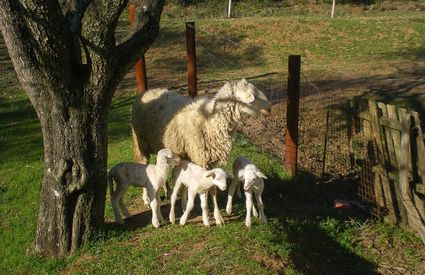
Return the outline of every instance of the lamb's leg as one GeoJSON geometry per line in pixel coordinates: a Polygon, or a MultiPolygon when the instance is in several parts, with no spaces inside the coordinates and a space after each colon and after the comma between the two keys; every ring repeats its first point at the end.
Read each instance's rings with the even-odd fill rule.
{"type": "Polygon", "coordinates": [[[131,215],[128,210],[124,203],[123,196],[122,196],[119,201],[119,205],[122,213],[124,214],[125,218],[127,218],[131,217],[131,215]]]}
{"type": "Polygon", "coordinates": [[[187,189],[184,185],[180,192],[181,201],[181,205],[184,213],[186,211],[188,196],[188,187],[187,189]]]}
{"type": "Polygon", "coordinates": [[[188,216],[193,208],[194,206],[194,201],[196,193],[197,192],[191,192],[189,189],[188,192],[188,199],[186,207],[186,209],[180,220],[180,224],[184,226],[187,220],[188,216]]]}
{"type": "Polygon", "coordinates": [[[158,203],[157,210],[157,214],[159,222],[160,222],[164,221],[164,219],[161,212],[161,201],[159,191],[159,189],[156,194],[156,199],[158,203]]]}
{"type": "Polygon", "coordinates": [[[248,227],[250,227],[252,222],[251,221],[251,216],[253,203],[252,199],[252,193],[247,191],[245,191],[246,203],[246,216],[245,225],[248,227]]]}
{"type": "Polygon", "coordinates": [[[175,222],[175,206],[177,198],[177,196],[182,184],[180,183],[176,183],[174,186],[173,191],[171,196],[170,205],[171,206],[169,216],[170,222],[174,224],[175,222]]]}
{"type": "Polygon", "coordinates": [[[222,217],[218,206],[217,199],[217,189],[214,185],[209,191],[211,194],[213,202],[214,208],[214,217],[217,225],[224,225],[224,221],[222,217]]]}
{"type": "Polygon", "coordinates": [[[143,187],[142,190],[142,196],[144,204],[147,208],[150,208],[150,202],[148,194],[148,192],[147,188],[143,187]]]}
{"type": "Polygon", "coordinates": [[[157,228],[161,225],[160,224],[158,216],[158,203],[156,195],[157,195],[158,190],[157,190],[153,188],[148,188],[148,195],[150,200],[150,204],[152,211],[152,225],[156,228],[157,228]]]}
{"type": "MultiPolygon", "coordinates": [[[[254,203],[253,202],[252,208],[252,212],[254,217],[258,218],[258,213],[254,203]]],[[[258,201],[257,199],[257,203],[258,205],[258,201]]]]}
{"type": "Polygon", "coordinates": [[[126,191],[127,191],[128,187],[117,183],[116,188],[116,190],[112,193],[111,200],[112,207],[114,212],[115,222],[120,224],[124,224],[124,222],[119,211],[119,203],[126,191]]]}
{"type": "Polygon", "coordinates": [[[257,204],[259,212],[259,217],[262,223],[267,223],[267,218],[264,213],[264,207],[262,199],[262,190],[257,191],[259,192],[255,192],[257,204]]]}
{"type": "Polygon", "coordinates": [[[234,193],[239,184],[239,179],[236,177],[234,177],[228,191],[228,196],[226,208],[226,213],[230,215],[232,212],[232,201],[234,193]]]}
{"type": "Polygon", "coordinates": [[[209,223],[209,217],[208,200],[208,192],[204,192],[206,193],[200,194],[201,206],[202,210],[202,214],[203,222],[205,226],[210,226],[209,223]]]}

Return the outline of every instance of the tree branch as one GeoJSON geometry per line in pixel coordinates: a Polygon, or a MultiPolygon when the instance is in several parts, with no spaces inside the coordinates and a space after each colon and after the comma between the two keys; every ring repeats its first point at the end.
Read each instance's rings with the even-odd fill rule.
{"type": "Polygon", "coordinates": [[[135,30],[131,36],[117,47],[119,60],[118,63],[118,74],[122,73],[126,73],[133,64],[137,56],[145,53],[153,42],[158,32],[160,19],[165,0],[156,0],[150,1],[150,5],[142,6],[137,10],[136,25],[135,30]]]}
{"type": "Polygon", "coordinates": [[[59,5],[57,1],[29,0],[0,0],[0,27],[7,47],[19,79],[30,97],[32,102],[36,107],[36,100],[42,92],[49,90],[52,86],[67,87],[72,81],[72,70],[70,54],[68,47],[69,33],[66,22],[59,5]],[[41,81],[33,82],[37,79],[42,79],[49,85],[41,87],[41,81]]]}

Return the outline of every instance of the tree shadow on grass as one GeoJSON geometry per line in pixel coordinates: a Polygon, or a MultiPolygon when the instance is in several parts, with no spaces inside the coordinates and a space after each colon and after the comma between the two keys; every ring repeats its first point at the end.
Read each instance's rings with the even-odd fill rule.
{"type": "MultiPolygon", "coordinates": [[[[281,227],[276,227],[274,241],[278,243],[287,242],[291,245],[290,257],[297,271],[307,274],[377,274],[377,265],[356,254],[353,250],[348,248],[345,243],[336,239],[343,229],[338,226],[351,219],[366,219],[367,215],[358,209],[334,209],[332,199],[335,189],[340,187],[323,184],[316,184],[317,180],[311,174],[303,172],[294,181],[286,183],[282,182],[278,179],[270,179],[268,184],[269,188],[264,195],[267,215],[276,218],[281,227]],[[327,230],[328,226],[332,229],[327,230]]],[[[340,181],[335,181],[336,186],[340,181]]]]}

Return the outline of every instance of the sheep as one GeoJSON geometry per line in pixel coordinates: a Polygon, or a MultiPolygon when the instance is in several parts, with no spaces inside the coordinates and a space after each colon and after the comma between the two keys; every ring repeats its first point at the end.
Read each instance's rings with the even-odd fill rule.
{"type": "Polygon", "coordinates": [[[262,194],[264,187],[264,179],[268,178],[247,158],[242,156],[238,156],[233,163],[233,179],[228,191],[228,198],[226,208],[226,212],[230,215],[232,211],[232,199],[236,188],[237,188],[239,197],[241,197],[239,185],[243,180],[244,184],[243,186],[244,190],[246,199],[246,214],[245,225],[250,228],[251,224],[251,214],[252,212],[256,218],[258,214],[253,203],[253,198],[252,193],[254,193],[256,197],[257,204],[259,212],[259,218],[263,223],[267,223],[267,219],[264,213],[264,208],[262,198],[262,194]]]}
{"type": "Polygon", "coordinates": [[[145,92],[136,98],[132,107],[132,129],[134,144],[134,155],[136,162],[147,163],[150,153],[163,148],[170,148],[183,159],[189,160],[209,170],[217,164],[225,164],[232,148],[236,133],[242,114],[255,115],[262,113],[267,114],[271,111],[270,103],[262,92],[243,78],[237,82],[228,82],[211,98],[205,96],[193,99],[165,89],[156,89],[145,92]]]}
{"type": "Polygon", "coordinates": [[[118,206],[120,207],[125,217],[128,218],[130,214],[123,201],[123,197],[130,185],[143,187],[147,189],[147,193],[150,201],[150,206],[152,210],[152,223],[154,227],[158,228],[163,218],[160,209],[160,205],[159,188],[165,184],[168,171],[175,165],[179,164],[180,160],[176,154],[169,149],[163,149],[158,152],[156,164],[144,164],[128,162],[120,163],[110,169],[108,173],[108,183],[110,191],[112,208],[113,208],[115,218],[115,222],[122,224],[124,223],[119,211],[118,206]],[[116,184],[116,189],[113,188],[113,180],[116,184]]]}
{"type": "Polygon", "coordinates": [[[182,208],[185,209],[180,221],[181,226],[185,224],[190,213],[194,206],[194,201],[196,194],[199,194],[201,202],[203,222],[205,226],[209,226],[208,201],[208,191],[211,190],[214,207],[214,217],[217,225],[223,225],[224,221],[220,213],[217,202],[215,189],[211,188],[217,186],[220,190],[225,191],[227,187],[226,182],[227,174],[223,169],[217,168],[211,170],[207,170],[204,168],[188,161],[181,161],[180,165],[174,167],[172,171],[174,188],[171,197],[171,207],[169,215],[170,222],[174,224],[175,222],[175,204],[179,190],[183,187],[181,198],[182,204],[182,208]]]}
{"type": "MultiPolygon", "coordinates": [[[[147,163],[150,154],[162,148],[170,148],[183,159],[189,160],[207,169],[211,169],[217,164],[225,164],[232,148],[236,133],[242,114],[256,115],[260,113],[267,114],[271,111],[270,103],[262,92],[243,78],[237,82],[227,82],[217,93],[213,98],[205,97],[199,97],[195,100],[165,89],[155,89],[147,91],[136,98],[133,104],[131,117],[132,127],[134,159],[141,163],[147,163]]],[[[149,202],[145,192],[143,198],[147,206],[149,202]]]]}

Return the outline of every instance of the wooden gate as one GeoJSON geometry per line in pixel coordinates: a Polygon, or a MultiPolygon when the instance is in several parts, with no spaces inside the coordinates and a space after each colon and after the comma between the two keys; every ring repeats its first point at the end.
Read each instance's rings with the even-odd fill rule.
{"type": "MultiPolygon", "coordinates": [[[[425,154],[424,137],[422,132],[418,113],[404,108],[399,108],[395,106],[373,101],[369,101],[362,106],[364,111],[360,112],[354,125],[360,131],[365,142],[366,153],[362,160],[357,159],[356,163],[367,163],[370,171],[370,183],[362,182],[361,185],[371,184],[369,190],[375,193],[367,198],[374,197],[378,217],[387,222],[409,227],[418,233],[425,244],[425,154]]],[[[360,110],[361,103],[356,103],[353,111],[360,110]]]]}

